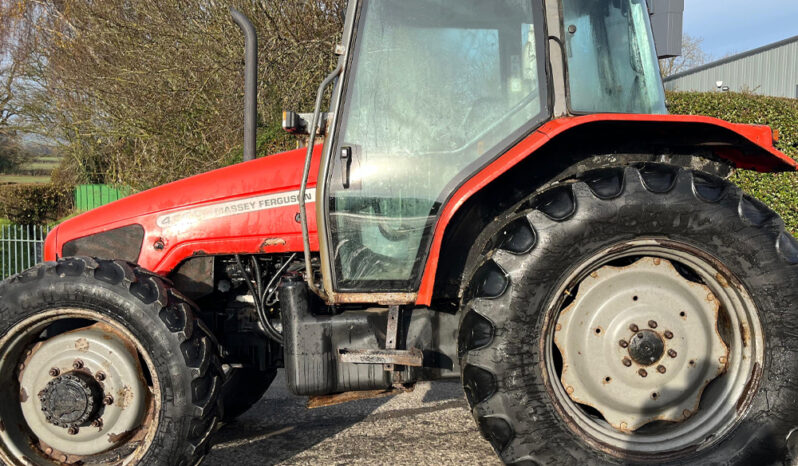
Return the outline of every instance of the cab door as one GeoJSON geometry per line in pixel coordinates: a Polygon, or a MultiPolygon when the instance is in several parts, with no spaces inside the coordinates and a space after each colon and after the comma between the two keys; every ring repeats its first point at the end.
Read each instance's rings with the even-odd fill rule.
{"type": "Polygon", "coordinates": [[[363,0],[360,5],[348,69],[342,80],[343,90],[336,116],[337,128],[327,143],[331,160],[323,166],[318,208],[325,288],[332,295],[351,293],[411,293],[417,291],[438,216],[448,197],[470,177],[548,119],[545,67],[545,30],[542,0],[363,0]]]}

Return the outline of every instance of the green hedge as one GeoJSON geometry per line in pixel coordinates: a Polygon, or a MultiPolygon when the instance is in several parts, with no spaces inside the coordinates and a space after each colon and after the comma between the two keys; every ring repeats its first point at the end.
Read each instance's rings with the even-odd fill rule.
{"type": "Polygon", "coordinates": [[[8,218],[12,223],[26,225],[42,225],[59,218],[71,210],[73,202],[73,189],[49,184],[17,184],[0,186],[0,218],[8,218]]]}
{"type": "MultiPolygon", "coordinates": [[[[798,99],[777,98],[738,93],[718,93],[668,93],[668,108],[672,114],[704,115],[718,118],[736,123],[759,124],[767,125],[780,132],[780,140],[776,147],[791,157],[798,160],[798,99]]],[[[776,174],[762,174],[746,171],[737,171],[732,180],[747,192],[763,201],[780,214],[787,224],[788,228],[794,235],[798,234],[798,173],[776,174]]]]}

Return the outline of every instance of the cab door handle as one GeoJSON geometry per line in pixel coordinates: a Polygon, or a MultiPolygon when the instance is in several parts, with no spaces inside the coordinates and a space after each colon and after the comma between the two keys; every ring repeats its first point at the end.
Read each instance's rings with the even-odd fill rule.
{"type": "Polygon", "coordinates": [[[348,189],[350,186],[350,180],[352,160],[353,151],[352,147],[348,146],[343,146],[340,151],[341,168],[342,180],[342,185],[344,189],[348,189]]]}

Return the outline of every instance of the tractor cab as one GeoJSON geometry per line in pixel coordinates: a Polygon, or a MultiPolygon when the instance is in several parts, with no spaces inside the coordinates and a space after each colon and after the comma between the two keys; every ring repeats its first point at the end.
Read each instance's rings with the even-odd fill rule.
{"type": "Polygon", "coordinates": [[[329,296],[352,293],[411,293],[417,290],[434,230],[443,205],[458,187],[547,121],[561,116],[596,113],[666,114],[664,96],[647,4],[644,0],[615,0],[610,2],[563,0],[561,9],[541,1],[423,0],[365,0],[351,3],[345,35],[346,50],[336,71],[337,85],[317,195],[324,288],[329,296]]]}

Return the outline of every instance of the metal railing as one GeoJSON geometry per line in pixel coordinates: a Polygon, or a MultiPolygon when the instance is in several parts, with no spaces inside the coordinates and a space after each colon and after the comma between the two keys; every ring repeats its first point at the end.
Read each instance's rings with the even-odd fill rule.
{"type": "Polygon", "coordinates": [[[43,261],[44,241],[50,230],[49,227],[34,225],[15,225],[0,225],[0,280],[3,280],[30,268],[43,261]]]}

